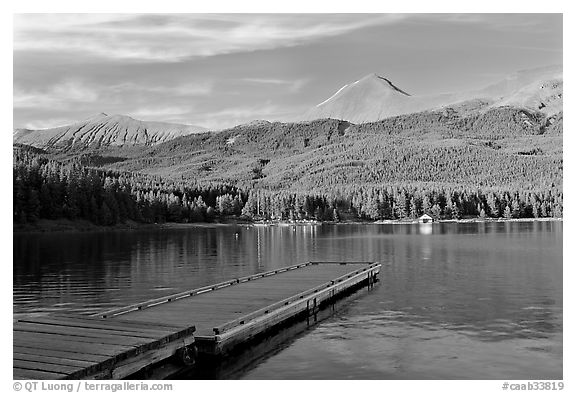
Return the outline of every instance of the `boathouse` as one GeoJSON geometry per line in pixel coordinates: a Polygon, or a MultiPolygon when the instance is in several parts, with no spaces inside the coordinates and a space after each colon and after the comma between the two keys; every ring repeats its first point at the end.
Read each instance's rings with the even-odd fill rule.
{"type": "Polygon", "coordinates": [[[419,223],[432,223],[434,220],[434,218],[427,214],[424,214],[418,219],[419,223]]]}

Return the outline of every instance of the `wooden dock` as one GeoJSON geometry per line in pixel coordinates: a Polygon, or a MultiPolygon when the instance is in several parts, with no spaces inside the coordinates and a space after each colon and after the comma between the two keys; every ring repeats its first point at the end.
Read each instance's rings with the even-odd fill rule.
{"type": "Polygon", "coordinates": [[[69,317],[64,316],[20,319],[13,324],[13,379],[122,379],[137,372],[150,365],[177,354],[194,343],[194,326],[182,327],[171,326],[161,323],[148,324],[143,322],[135,323],[80,316],[69,317]]]}
{"type": "Polygon", "coordinates": [[[380,263],[356,262],[310,262],[239,278],[104,312],[93,317],[77,316],[23,319],[14,323],[14,379],[42,379],[125,378],[144,368],[171,357],[181,358],[185,362],[198,353],[215,356],[226,354],[299,316],[316,314],[322,305],[360,286],[371,285],[375,282],[380,269],[380,263]]]}

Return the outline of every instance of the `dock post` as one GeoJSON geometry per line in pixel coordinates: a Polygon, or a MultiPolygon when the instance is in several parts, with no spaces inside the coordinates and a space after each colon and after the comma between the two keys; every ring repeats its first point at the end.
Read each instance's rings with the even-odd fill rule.
{"type": "Polygon", "coordinates": [[[375,276],[373,272],[369,272],[368,275],[368,287],[369,289],[373,288],[375,280],[375,276]]]}
{"type": "Polygon", "coordinates": [[[317,318],[318,309],[317,298],[313,298],[315,299],[311,299],[307,300],[307,306],[306,304],[307,312],[307,319],[309,323],[309,318],[314,315],[314,322],[316,322],[317,318]]]}
{"type": "Polygon", "coordinates": [[[177,351],[177,358],[181,361],[183,365],[188,366],[193,366],[196,362],[196,361],[198,354],[198,350],[195,344],[190,346],[185,346],[181,348],[177,351]]]}

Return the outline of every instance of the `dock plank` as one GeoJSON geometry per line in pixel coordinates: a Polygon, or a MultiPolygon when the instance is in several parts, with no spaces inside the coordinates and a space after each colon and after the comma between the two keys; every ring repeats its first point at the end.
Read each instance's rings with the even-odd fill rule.
{"type": "Polygon", "coordinates": [[[17,336],[21,339],[36,339],[51,340],[64,341],[81,342],[102,344],[126,346],[127,347],[136,347],[149,342],[147,340],[137,339],[126,337],[122,338],[101,336],[97,337],[87,336],[74,336],[65,334],[37,332],[23,332],[17,336]]]}
{"type": "Polygon", "coordinates": [[[380,264],[367,263],[306,263],[228,280],[223,282],[129,305],[95,315],[53,315],[36,318],[29,317],[19,318],[13,325],[13,374],[16,379],[105,378],[123,378],[143,368],[174,355],[180,348],[194,343],[194,334],[202,339],[201,350],[213,354],[222,354],[229,349],[299,313],[315,311],[316,303],[328,300],[340,291],[363,282],[370,283],[371,275],[379,273],[380,264]]]}
{"type": "Polygon", "coordinates": [[[21,339],[15,337],[13,341],[15,345],[23,347],[36,348],[40,351],[45,349],[58,350],[62,350],[70,352],[74,352],[108,356],[110,357],[121,354],[133,349],[135,347],[125,346],[120,346],[104,344],[82,343],[83,342],[65,340],[53,341],[48,341],[40,338],[36,339],[29,339],[31,338],[21,339]]]}
{"type": "Polygon", "coordinates": [[[59,364],[47,363],[35,361],[13,359],[13,366],[20,369],[34,370],[55,373],[64,374],[68,375],[69,374],[75,373],[81,370],[86,367],[78,366],[72,366],[59,364]]]}
{"type": "Polygon", "coordinates": [[[101,318],[93,318],[87,319],[64,317],[59,317],[55,319],[45,318],[35,318],[19,319],[18,322],[24,323],[39,324],[85,328],[101,330],[110,330],[114,331],[125,332],[129,334],[136,333],[140,334],[144,337],[153,337],[160,336],[173,332],[175,327],[161,329],[160,325],[153,329],[152,325],[142,324],[137,324],[127,321],[122,321],[106,320],[103,322],[101,318]]]}
{"type": "Polygon", "coordinates": [[[95,361],[88,361],[75,359],[71,359],[64,357],[58,356],[58,357],[35,353],[36,354],[27,354],[15,352],[14,351],[13,356],[13,360],[19,360],[34,361],[46,363],[83,367],[84,368],[96,365],[99,363],[95,361]]]}
{"type": "Polygon", "coordinates": [[[144,321],[135,322],[126,320],[119,320],[112,318],[105,318],[101,316],[71,315],[56,315],[53,317],[60,321],[74,321],[86,323],[92,325],[96,328],[99,326],[103,326],[103,328],[118,328],[118,330],[125,329],[145,332],[162,333],[173,332],[174,329],[181,328],[181,326],[175,326],[171,324],[163,323],[142,322],[144,321]]]}
{"type": "Polygon", "coordinates": [[[72,352],[61,349],[55,349],[51,350],[47,349],[42,349],[41,352],[34,346],[26,347],[19,346],[15,343],[13,346],[13,354],[16,355],[17,354],[32,355],[36,357],[41,357],[45,356],[71,360],[79,360],[83,361],[100,363],[106,361],[109,357],[105,355],[101,355],[85,353],[72,352]]]}
{"type": "Polygon", "coordinates": [[[115,330],[101,329],[90,327],[74,327],[62,325],[50,325],[39,323],[32,323],[24,322],[16,325],[13,330],[15,331],[30,332],[66,334],[72,336],[97,337],[112,337],[125,338],[138,337],[148,339],[155,339],[159,337],[163,337],[163,335],[153,334],[148,334],[140,332],[130,332],[115,330]]]}
{"type": "Polygon", "coordinates": [[[49,372],[37,370],[24,369],[13,367],[13,379],[20,379],[41,380],[45,379],[50,380],[55,380],[64,378],[67,374],[63,373],[49,372]]]}

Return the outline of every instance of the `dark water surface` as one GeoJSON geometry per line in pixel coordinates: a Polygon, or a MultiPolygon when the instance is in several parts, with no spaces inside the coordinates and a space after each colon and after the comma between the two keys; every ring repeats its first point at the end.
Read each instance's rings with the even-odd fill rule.
{"type": "Polygon", "coordinates": [[[353,261],[382,261],[380,283],[373,289],[355,295],[329,317],[261,357],[256,357],[239,373],[219,376],[252,379],[562,379],[562,222],[501,222],[418,225],[335,225],[288,227],[256,227],[222,226],[104,233],[14,234],[14,315],[44,315],[56,312],[92,313],[236,277],[312,260],[353,261]]]}

